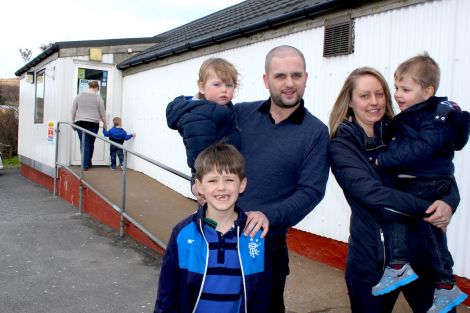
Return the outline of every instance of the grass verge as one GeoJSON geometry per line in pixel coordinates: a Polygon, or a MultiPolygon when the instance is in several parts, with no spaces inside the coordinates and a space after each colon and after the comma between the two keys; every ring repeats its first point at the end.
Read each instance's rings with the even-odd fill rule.
{"type": "Polygon", "coordinates": [[[3,167],[6,168],[18,168],[20,167],[20,163],[17,155],[13,157],[7,159],[3,159],[2,157],[3,165],[3,167]]]}

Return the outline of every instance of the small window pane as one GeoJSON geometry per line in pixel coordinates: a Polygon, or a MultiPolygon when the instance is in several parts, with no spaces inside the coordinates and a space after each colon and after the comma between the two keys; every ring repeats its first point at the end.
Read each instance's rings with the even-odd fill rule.
{"type": "Polygon", "coordinates": [[[36,93],[35,100],[34,123],[43,123],[44,115],[44,106],[45,84],[45,74],[44,70],[36,74],[36,90],[35,95],[36,93]]]}

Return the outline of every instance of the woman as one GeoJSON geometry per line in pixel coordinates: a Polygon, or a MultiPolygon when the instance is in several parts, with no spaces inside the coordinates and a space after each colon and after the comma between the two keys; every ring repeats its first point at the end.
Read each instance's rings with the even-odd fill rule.
{"type": "MultiPolygon", "coordinates": [[[[98,93],[99,89],[99,85],[97,81],[90,81],[88,84],[88,91],[81,93],[74,98],[72,110],[72,120],[76,125],[94,133],[97,134],[99,129],[99,120],[103,121],[103,128],[106,129],[106,124],[105,109],[103,100],[98,93]]],[[[84,157],[82,161],[84,170],[88,170],[92,165],[92,161],[94,149],[94,144],[96,137],[85,133],[84,140],[85,140],[84,147],[84,152],[82,152],[82,131],[77,128],[77,132],[80,142],[80,150],[84,157]]]]}
{"type": "Polygon", "coordinates": [[[428,222],[444,230],[450,221],[453,212],[451,207],[456,208],[460,200],[458,195],[453,194],[432,204],[412,195],[389,188],[382,184],[374,163],[377,154],[385,149],[384,131],[393,115],[391,104],[391,97],[385,80],[379,72],[372,68],[364,67],[355,70],[348,76],[333,107],[329,121],[331,142],[329,149],[329,155],[332,171],[342,189],[351,208],[350,235],[345,277],[351,304],[351,312],[361,312],[381,313],[392,312],[400,290],[381,296],[372,296],[371,290],[380,280],[386,263],[387,253],[384,243],[384,236],[381,226],[381,219],[395,217],[400,215],[390,213],[390,209],[401,212],[416,224],[410,236],[412,254],[412,265],[420,278],[416,281],[402,288],[404,294],[413,312],[426,312],[432,304],[434,287],[432,282],[431,271],[426,265],[427,257],[425,249],[420,249],[419,227],[428,222]],[[431,215],[423,221],[422,214],[424,210],[431,215]]]}

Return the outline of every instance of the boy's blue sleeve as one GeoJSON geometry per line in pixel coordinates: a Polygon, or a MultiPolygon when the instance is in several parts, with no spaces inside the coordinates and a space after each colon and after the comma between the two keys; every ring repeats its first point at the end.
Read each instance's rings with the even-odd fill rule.
{"type": "Polygon", "coordinates": [[[103,134],[105,137],[109,137],[110,136],[110,132],[106,130],[103,128],[103,134]]]}
{"type": "Polygon", "coordinates": [[[174,227],[168,245],[163,258],[158,285],[157,299],[155,304],[154,313],[173,312],[180,312],[179,299],[179,292],[180,276],[178,256],[177,239],[177,232],[174,227]]]}
{"type": "Polygon", "coordinates": [[[131,139],[133,136],[132,134],[128,134],[125,130],[123,130],[124,132],[124,139],[127,140],[131,139]]]}

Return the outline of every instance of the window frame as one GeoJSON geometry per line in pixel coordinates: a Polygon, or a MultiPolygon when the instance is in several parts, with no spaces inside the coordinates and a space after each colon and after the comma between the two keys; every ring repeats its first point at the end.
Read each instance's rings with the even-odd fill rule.
{"type": "Polygon", "coordinates": [[[34,81],[35,85],[34,110],[34,124],[43,124],[44,122],[44,113],[45,91],[45,87],[46,69],[43,69],[35,73],[35,77],[34,81]],[[42,88],[41,93],[39,93],[38,92],[38,81],[40,84],[39,84],[42,88]],[[39,78],[40,78],[42,75],[42,85],[39,78]],[[39,94],[43,95],[40,98],[39,94]]]}

